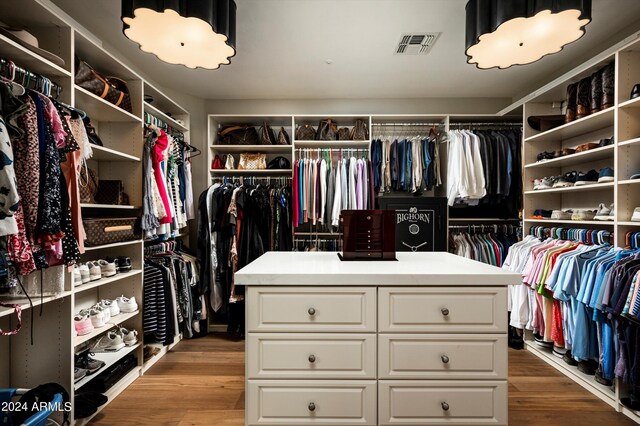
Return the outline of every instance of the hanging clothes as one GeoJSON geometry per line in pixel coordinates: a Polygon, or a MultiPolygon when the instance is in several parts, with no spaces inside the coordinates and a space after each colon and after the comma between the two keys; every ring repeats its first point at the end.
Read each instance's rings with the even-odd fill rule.
{"type": "Polygon", "coordinates": [[[451,226],[449,230],[449,251],[454,254],[491,265],[501,267],[508,254],[510,247],[519,241],[522,228],[509,225],[484,226],[475,226],[471,227],[451,226]]]}

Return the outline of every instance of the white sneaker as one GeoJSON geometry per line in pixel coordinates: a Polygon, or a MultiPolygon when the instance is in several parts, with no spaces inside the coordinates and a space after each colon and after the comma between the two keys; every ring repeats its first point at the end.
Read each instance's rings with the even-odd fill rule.
{"type": "Polygon", "coordinates": [[[138,310],[138,306],[135,300],[135,297],[127,298],[123,296],[116,298],[116,300],[121,313],[132,313],[138,310]]]}
{"type": "Polygon", "coordinates": [[[101,272],[103,277],[110,277],[116,275],[117,271],[116,266],[114,262],[110,262],[101,259],[97,262],[101,268],[101,272]]]}
{"type": "Polygon", "coordinates": [[[102,275],[101,274],[101,270],[100,265],[96,262],[88,262],[87,265],[89,269],[90,277],[90,281],[95,281],[101,279],[102,275]]]}
{"type": "Polygon", "coordinates": [[[571,216],[572,212],[569,212],[561,210],[552,210],[551,220],[571,220],[571,216]]]}
{"type": "Polygon", "coordinates": [[[120,314],[120,310],[117,302],[115,301],[107,300],[103,300],[99,303],[104,309],[108,309],[110,312],[110,316],[112,317],[116,316],[120,314]]]}
{"type": "Polygon", "coordinates": [[[577,221],[586,221],[593,220],[595,216],[595,211],[587,210],[576,210],[572,215],[572,220],[577,221]]]}
{"type": "Polygon", "coordinates": [[[90,272],[89,268],[87,264],[83,264],[78,267],[81,277],[81,281],[84,285],[84,283],[88,283],[90,280],[90,272]]]}
{"type": "Polygon", "coordinates": [[[102,303],[98,303],[91,308],[102,312],[104,317],[104,323],[107,324],[111,319],[111,315],[110,310],[109,308],[105,308],[100,304],[102,303]]]}
{"type": "Polygon", "coordinates": [[[640,222],[640,207],[636,207],[633,212],[633,214],[631,218],[631,221],[638,222],[640,222]]]}
{"type": "Polygon", "coordinates": [[[75,265],[73,271],[73,283],[74,287],[82,284],[82,277],[78,265],[75,265]]]}
{"type": "Polygon", "coordinates": [[[614,217],[610,215],[613,210],[613,205],[612,203],[611,208],[607,208],[604,204],[605,203],[600,203],[598,210],[595,216],[594,217],[595,220],[612,220],[615,218],[614,217]]]}
{"type": "Polygon", "coordinates": [[[94,328],[100,328],[105,326],[105,317],[102,311],[94,308],[89,309],[91,310],[84,310],[80,312],[80,315],[88,315],[94,328]]]}
{"type": "Polygon", "coordinates": [[[137,337],[138,334],[136,330],[128,330],[124,328],[120,327],[119,331],[123,338],[123,341],[126,346],[132,346],[136,344],[138,342],[137,337]]]}
{"type": "Polygon", "coordinates": [[[114,352],[119,350],[125,347],[122,336],[115,331],[108,331],[107,334],[100,338],[95,344],[92,349],[93,352],[114,352]]]}

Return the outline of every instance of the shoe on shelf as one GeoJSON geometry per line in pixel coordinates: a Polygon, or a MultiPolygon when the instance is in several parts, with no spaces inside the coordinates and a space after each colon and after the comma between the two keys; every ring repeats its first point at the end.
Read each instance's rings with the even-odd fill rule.
{"type": "Polygon", "coordinates": [[[589,375],[594,376],[598,367],[598,363],[596,361],[592,360],[587,360],[585,361],[579,361],[578,364],[578,370],[585,374],[589,375]]]}
{"type": "Polygon", "coordinates": [[[575,221],[586,221],[593,220],[596,214],[596,212],[591,210],[583,210],[579,209],[581,210],[576,210],[572,215],[571,219],[575,221]]]}
{"type": "Polygon", "coordinates": [[[90,417],[97,412],[97,407],[91,404],[81,401],[76,400],[74,406],[74,419],[84,419],[90,417]]]}
{"type": "Polygon", "coordinates": [[[96,342],[92,349],[94,353],[95,352],[114,352],[119,350],[125,347],[122,336],[115,331],[114,330],[110,330],[96,342]]]}
{"type": "Polygon", "coordinates": [[[552,188],[555,181],[555,177],[548,177],[550,178],[544,177],[546,178],[538,179],[534,180],[534,190],[539,190],[550,189],[552,188]]]}
{"type": "Polygon", "coordinates": [[[631,219],[631,221],[636,222],[640,222],[640,207],[636,207],[633,212],[631,219]]]}
{"type": "Polygon", "coordinates": [[[596,171],[592,169],[586,173],[579,172],[576,178],[575,186],[581,186],[590,184],[597,183],[599,178],[599,173],[596,171]]]}
{"type": "Polygon", "coordinates": [[[553,210],[551,215],[551,219],[554,220],[571,220],[571,217],[573,212],[569,210],[570,211],[557,210],[553,210]]]}
{"type": "Polygon", "coordinates": [[[118,304],[115,300],[106,300],[106,299],[99,302],[100,306],[104,309],[108,309],[110,312],[110,316],[112,317],[116,316],[120,314],[120,310],[118,304]]]}
{"type": "Polygon", "coordinates": [[[129,347],[134,345],[138,342],[137,338],[138,334],[136,330],[127,330],[126,328],[120,327],[119,329],[119,333],[120,333],[123,339],[124,344],[129,347]]]}
{"type": "Polygon", "coordinates": [[[603,385],[608,386],[612,386],[612,381],[604,377],[601,369],[599,366],[595,373],[595,381],[603,385]]]}
{"type": "Polygon", "coordinates": [[[76,404],[79,403],[88,405],[96,407],[100,407],[108,402],[108,397],[100,393],[91,391],[82,391],[74,394],[76,395],[74,397],[76,404]]]}
{"type": "Polygon", "coordinates": [[[117,274],[117,270],[115,262],[102,259],[97,262],[99,264],[101,271],[102,276],[105,277],[111,277],[117,274]]]}
{"type": "Polygon", "coordinates": [[[598,183],[614,182],[614,171],[612,168],[608,167],[603,167],[599,172],[598,183]]]}
{"type": "Polygon", "coordinates": [[[612,136],[613,137],[601,139],[599,142],[599,146],[601,147],[608,146],[612,145],[614,142],[614,137],[612,136]]]}
{"type": "Polygon", "coordinates": [[[105,321],[105,317],[102,311],[92,307],[91,309],[85,310],[80,311],[80,315],[84,315],[89,317],[93,327],[98,328],[104,327],[106,323],[105,321]]]}
{"type": "Polygon", "coordinates": [[[81,277],[81,282],[84,284],[89,282],[90,280],[90,272],[89,268],[86,264],[82,264],[78,267],[81,277]]]}
{"type": "Polygon", "coordinates": [[[565,354],[563,356],[563,361],[569,365],[573,366],[577,366],[578,364],[578,362],[574,359],[572,355],[571,350],[567,350],[565,354]]]}
{"type": "Polygon", "coordinates": [[[567,349],[561,346],[556,346],[558,345],[554,344],[552,350],[552,354],[557,357],[562,358],[563,358],[565,354],[567,351],[567,349]]]}
{"type": "Polygon", "coordinates": [[[631,174],[630,179],[633,180],[640,179],[640,173],[636,173],[632,175],[631,174]]]}
{"type": "Polygon", "coordinates": [[[100,302],[98,302],[91,308],[97,310],[103,313],[104,319],[104,323],[107,324],[111,319],[111,315],[110,308],[104,308],[100,302]]]}
{"type": "Polygon", "coordinates": [[[87,349],[78,354],[75,355],[75,366],[80,368],[86,370],[86,375],[91,375],[95,373],[107,364],[100,360],[96,359],[91,356],[95,355],[87,349]]]}
{"type": "Polygon", "coordinates": [[[123,256],[119,256],[117,259],[118,271],[120,273],[128,272],[131,271],[132,266],[130,257],[123,256]]]}
{"type": "Polygon", "coordinates": [[[552,216],[552,212],[553,211],[549,210],[538,209],[534,211],[532,218],[535,219],[548,219],[552,216]]]}
{"type": "Polygon", "coordinates": [[[545,152],[547,151],[540,153],[537,156],[537,162],[543,161],[547,160],[552,159],[555,157],[555,153],[553,152],[545,152]]]}
{"type": "Polygon", "coordinates": [[[612,204],[611,203],[610,207],[606,207],[604,203],[600,203],[599,207],[594,217],[595,220],[614,220],[614,215],[613,217],[612,212],[614,212],[614,205],[612,204]]]}
{"type": "Polygon", "coordinates": [[[123,296],[119,296],[116,300],[121,313],[132,313],[138,310],[138,306],[135,300],[135,297],[128,298],[123,296]]]}
{"type": "Polygon", "coordinates": [[[632,89],[631,93],[630,94],[630,99],[634,99],[640,96],[640,84],[635,84],[632,89]]]}
{"type": "Polygon", "coordinates": [[[78,286],[83,284],[82,279],[81,273],[79,267],[79,265],[74,265],[73,274],[73,283],[74,287],[78,286]]]}
{"type": "Polygon", "coordinates": [[[74,383],[76,383],[82,379],[88,374],[88,370],[76,366],[74,369],[74,383]]]}
{"type": "Polygon", "coordinates": [[[92,322],[88,314],[80,313],[74,317],[74,328],[76,331],[78,336],[86,335],[91,333],[94,329],[92,322]]]}
{"type": "Polygon", "coordinates": [[[556,188],[571,187],[575,185],[576,177],[576,172],[570,172],[558,177],[555,181],[552,188],[556,188]]]}
{"type": "Polygon", "coordinates": [[[102,275],[101,274],[101,270],[100,265],[96,262],[89,262],[86,264],[89,269],[90,277],[90,281],[95,281],[101,279],[102,275]]]}
{"type": "Polygon", "coordinates": [[[594,149],[598,148],[601,146],[597,143],[585,143],[576,147],[576,152],[578,153],[583,152],[594,149]]]}

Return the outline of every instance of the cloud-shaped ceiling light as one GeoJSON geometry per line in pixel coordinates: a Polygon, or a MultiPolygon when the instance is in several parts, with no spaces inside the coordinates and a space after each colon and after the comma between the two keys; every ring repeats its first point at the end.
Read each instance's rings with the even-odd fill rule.
{"type": "Polygon", "coordinates": [[[497,68],[504,69],[512,66],[533,63],[547,55],[559,52],[564,46],[581,38],[585,33],[585,27],[591,20],[591,0],[469,0],[466,6],[466,48],[467,62],[482,69],[497,68]]]}
{"type": "Polygon", "coordinates": [[[160,60],[172,64],[181,64],[192,69],[200,67],[208,69],[216,69],[222,64],[230,64],[230,58],[235,55],[236,5],[234,0],[122,0],[122,10],[123,32],[126,37],[139,44],[141,50],[156,55],[160,60]]]}

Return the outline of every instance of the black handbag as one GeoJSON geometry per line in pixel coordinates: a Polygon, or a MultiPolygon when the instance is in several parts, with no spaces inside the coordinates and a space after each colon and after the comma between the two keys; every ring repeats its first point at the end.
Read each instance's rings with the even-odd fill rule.
{"type": "Polygon", "coordinates": [[[222,128],[218,134],[219,134],[221,144],[228,145],[259,145],[259,137],[255,128],[251,125],[230,125],[222,128]]]}
{"type": "Polygon", "coordinates": [[[290,161],[286,158],[281,156],[279,156],[271,160],[267,166],[267,169],[272,169],[281,170],[290,169],[291,167],[290,161]]]}
{"type": "Polygon", "coordinates": [[[330,119],[324,119],[319,122],[318,128],[315,139],[318,140],[336,140],[337,132],[337,127],[334,121],[330,119]]]}
{"type": "Polygon", "coordinates": [[[274,132],[267,122],[265,121],[260,128],[260,145],[276,145],[277,141],[274,132]]]}
{"type": "Polygon", "coordinates": [[[103,143],[91,123],[91,119],[87,116],[83,119],[83,121],[89,142],[94,145],[103,146],[103,143]]]}

